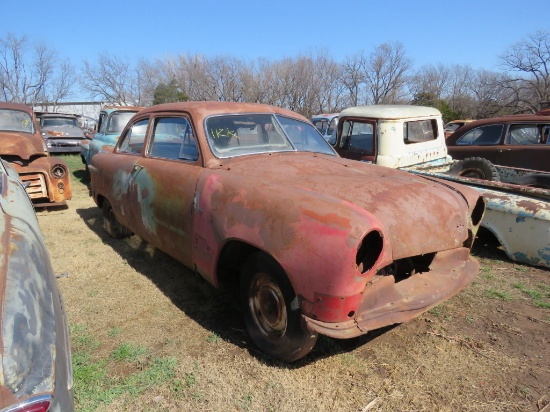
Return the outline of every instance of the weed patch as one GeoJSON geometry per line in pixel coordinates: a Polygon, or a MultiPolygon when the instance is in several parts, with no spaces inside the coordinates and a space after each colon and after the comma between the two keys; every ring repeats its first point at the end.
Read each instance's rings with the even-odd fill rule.
{"type": "Polygon", "coordinates": [[[486,294],[489,298],[496,299],[501,299],[507,301],[512,299],[510,293],[493,289],[488,289],[490,290],[487,290],[486,294]]]}

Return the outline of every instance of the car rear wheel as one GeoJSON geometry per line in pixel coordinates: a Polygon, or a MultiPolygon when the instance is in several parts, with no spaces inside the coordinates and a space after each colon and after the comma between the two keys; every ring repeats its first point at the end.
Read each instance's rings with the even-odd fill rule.
{"type": "Polygon", "coordinates": [[[305,356],[311,351],[317,339],[317,333],[309,329],[301,314],[297,297],[290,283],[281,267],[270,257],[260,252],[251,256],[244,265],[241,277],[241,299],[247,331],[255,344],[264,352],[274,358],[287,362],[292,362],[305,356]]]}
{"type": "Polygon", "coordinates": [[[102,207],[104,228],[109,235],[114,238],[117,239],[128,237],[132,235],[132,232],[120,224],[117,220],[115,216],[111,205],[109,201],[106,199],[104,199],[102,207]]]}
{"type": "Polygon", "coordinates": [[[500,177],[496,168],[489,160],[478,157],[474,157],[468,158],[458,161],[450,168],[450,173],[455,175],[491,181],[500,181],[500,177]]]}

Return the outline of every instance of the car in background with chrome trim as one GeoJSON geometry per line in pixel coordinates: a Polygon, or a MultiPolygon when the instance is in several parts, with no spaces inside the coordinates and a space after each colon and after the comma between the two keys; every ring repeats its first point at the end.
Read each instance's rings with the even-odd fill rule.
{"type": "Polygon", "coordinates": [[[39,124],[42,136],[45,140],[47,149],[51,153],[80,153],[80,141],[85,137],[83,129],[80,126],[78,118],[74,115],[54,113],[45,113],[40,116],[39,124]]]}
{"type": "Polygon", "coordinates": [[[470,250],[484,212],[484,201],[476,191],[458,184],[420,177],[406,172],[340,158],[309,120],[294,112],[270,105],[228,102],[183,102],[163,104],[143,109],[130,120],[113,151],[94,155],[90,164],[91,193],[97,206],[102,209],[105,229],[114,238],[137,235],[190,268],[215,286],[227,286],[239,291],[245,326],[252,340],[263,352],[276,359],[291,362],[306,356],[312,349],[319,333],[338,338],[352,338],[382,327],[407,321],[456,294],[474,279],[480,267],[470,250]]]}
{"type": "Polygon", "coordinates": [[[41,135],[32,108],[26,105],[15,103],[0,103],[0,156],[4,161],[9,162],[19,175],[26,189],[27,193],[36,207],[42,207],[66,205],[66,201],[71,199],[71,186],[68,165],[62,159],[50,156],[45,143],[41,135]]]}
{"type": "Polygon", "coordinates": [[[0,410],[4,412],[68,412],[73,411],[73,383],[69,334],[63,302],[39,225],[32,205],[15,170],[6,162],[0,160],[0,225],[2,240],[0,244],[0,302],[1,306],[0,317],[0,410]]]}

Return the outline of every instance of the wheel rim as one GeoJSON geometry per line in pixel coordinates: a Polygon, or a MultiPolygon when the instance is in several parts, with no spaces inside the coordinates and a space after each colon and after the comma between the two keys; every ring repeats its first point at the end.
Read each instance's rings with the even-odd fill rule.
{"type": "Polygon", "coordinates": [[[254,279],[249,290],[249,306],[252,317],[259,330],[265,338],[272,339],[276,339],[284,336],[287,325],[287,315],[285,301],[284,297],[279,287],[270,277],[265,274],[259,273],[254,279]]]}
{"type": "Polygon", "coordinates": [[[481,179],[485,179],[486,177],[485,173],[481,170],[476,168],[467,168],[469,169],[464,169],[460,174],[460,176],[474,178],[481,179]]]}

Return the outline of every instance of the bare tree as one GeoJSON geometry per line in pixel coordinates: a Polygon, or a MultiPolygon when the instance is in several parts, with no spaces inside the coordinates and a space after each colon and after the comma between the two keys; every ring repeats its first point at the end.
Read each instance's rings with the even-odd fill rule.
{"type": "Polygon", "coordinates": [[[42,44],[30,45],[25,36],[19,37],[9,32],[5,38],[0,38],[0,91],[2,100],[7,101],[34,104],[41,100],[57,102],[69,96],[73,86],[75,77],[73,67],[68,63],[57,65],[53,64],[59,60],[53,50],[42,44]]]}
{"type": "Polygon", "coordinates": [[[514,98],[514,102],[519,108],[533,112],[538,111],[541,107],[541,102],[550,100],[550,32],[538,31],[526,39],[514,44],[500,56],[504,68],[508,71],[509,77],[501,85],[506,87],[514,98]]]}
{"type": "Polygon", "coordinates": [[[243,101],[245,93],[244,88],[244,80],[247,76],[248,70],[244,62],[236,58],[227,56],[219,56],[209,60],[207,68],[209,80],[209,85],[216,100],[223,101],[243,101]]]}
{"type": "Polygon", "coordinates": [[[431,95],[438,99],[442,99],[448,91],[450,84],[451,71],[450,71],[449,67],[442,64],[436,65],[427,65],[423,66],[411,77],[408,85],[413,95],[417,95],[423,93],[431,95]]]}
{"type": "Polygon", "coordinates": [[[346,57],[344,61],[341,65],[341,82],[348,91],[349,103],[350,106],[357,106],[359,102],[361,88],[365,81],[362,69],[365,65],[366,59],[363,52],[361,52],[352,56],[346,57]]]}
{"type": "Polygon", "coordinates": [[[380,104],[386,104],[403,102],[407,95],[405,87],[408,80],[408,76],[413,64],[413,60],[406,56],[405,48],[401,43],[397,42],[392,44],[388,43],[384,43],[376,47],[369,57],[363,64],[363,71],[366,87],[368,101],[365,103],[380,104]]]}
{"type": "Polygon", "coordinates": [[[321,50],[314,56],[313,61],[315,72],[315,78],[312,79],[317,87],[314,105],[311,109],[311,114],[323,113],[329,113],[337,111],[344,107],[344,100],[346,97],[346,87],[341,83],[342,75],[342,71],[341,67],[335,60],[328,56],[328,51],[321,50]]]}
{"type": "Polygon", "coordinates": [[[91,98],[100,98],[114,104],[123,105],[141,105],[138,71],[133,68],[130,62],[126,59],[110,55],[104,52],[99,54],[96,66],[85,60],[81,78],[81,87],[85,90],[89,92],[91,98]]]}
{"type": "Polygon", "coordinates": [[[152,105],[154,98],[154,94],[156,87],[160,84],[168,84],[173,78],[169,77],[166,72],[167,60],[156,59],[152,61],[149,61],[143,58],[140,58],[136,67],[139,95],[139,99],[140,105],[145,106],[152,105]]]}

